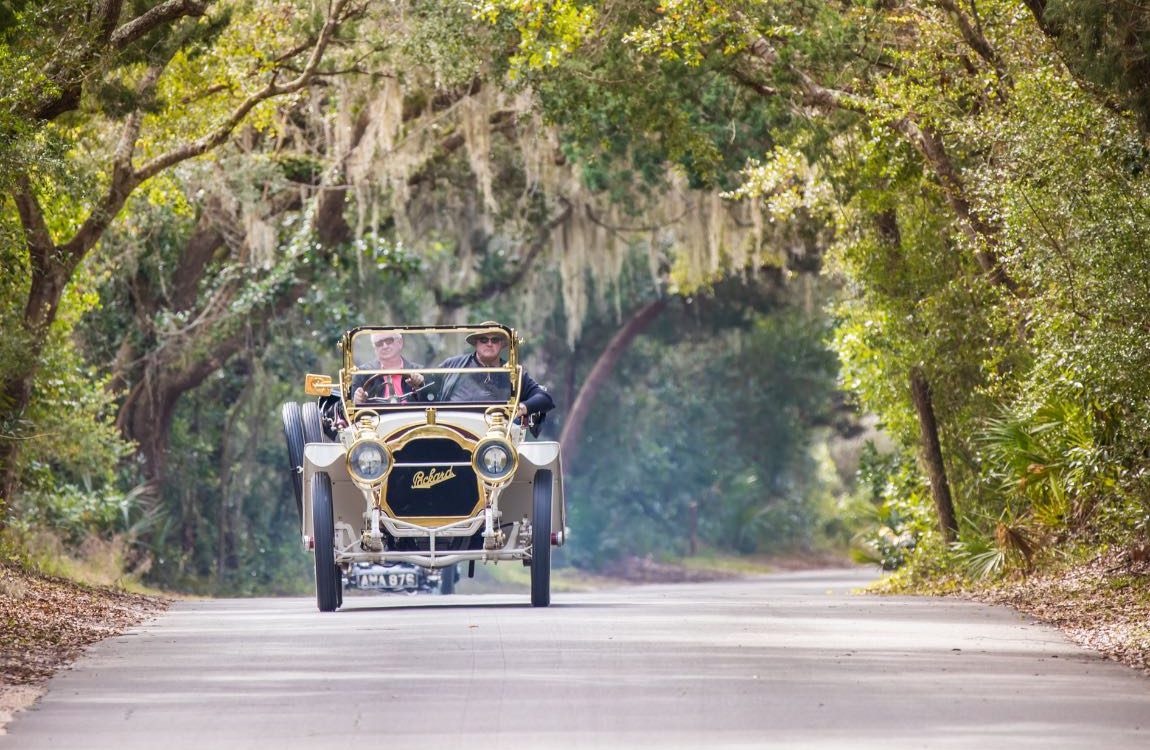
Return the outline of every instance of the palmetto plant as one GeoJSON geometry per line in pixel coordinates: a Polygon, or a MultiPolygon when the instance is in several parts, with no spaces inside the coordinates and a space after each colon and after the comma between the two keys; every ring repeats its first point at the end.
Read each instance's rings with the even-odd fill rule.
{"type": "Polygon", "coordinates": [[[1089,511],[1096,492],[1113,481],[1106,442],[1098,440],[1097,411],[1070,401],[1060,401],[1044,405],[1029,416],[1010,415],[989,422],[982,436],[992,477],[1003,497],[1005,506],[1018,516],[1028,515],[1040,525],[1054,529],[1081,522],[1089,511]]]}
{"type": "Polygon", "coordinates": [[[959,565],[969,577],[980,580],[995,578],[1013,569],[1026,574],[1032,569],[1035,556],[1044,544],[1041,533],[1035,530],[1022,519],[1014,519],[1005,512],[994,524],[994,533],[990,535],[980,533],[975,529],[966,529],[960,539],[951,545],[951,551],[959,565]]]}

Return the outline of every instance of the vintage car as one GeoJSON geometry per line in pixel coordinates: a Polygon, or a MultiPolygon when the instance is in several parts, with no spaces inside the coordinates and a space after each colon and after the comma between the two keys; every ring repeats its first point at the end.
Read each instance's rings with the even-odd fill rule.
{"type": "Polygon", "coordinates": [[[517,336],[512,328],[485,324],[481,326],[365,326],[348,331],[340,341],[343,363],[337,378],[308,374],[304,388],[317,401],[284,404],[282,412],[304,548],[314,553],[317,604],[321,611],[334,611],[342,605],[344,579],[350,581],[360,564],[387,565],[402,563],[442,572],[440,591],[453,591],[456,566],[466,563],[469,577],[477,564],[520,563],[530,568],[530,604],[541,608],[550,604],[551,548],[565,542],[566,520],[559,443],[532,439],[536,425],[517,416],[524,383],[517,336]],[[498,333],[508,342],[499,367],[457,366],[472,349],[468,342],[483,333],[498,333]],[[374,343],[402,349],[402,362],[383,367],[374,343]]]}

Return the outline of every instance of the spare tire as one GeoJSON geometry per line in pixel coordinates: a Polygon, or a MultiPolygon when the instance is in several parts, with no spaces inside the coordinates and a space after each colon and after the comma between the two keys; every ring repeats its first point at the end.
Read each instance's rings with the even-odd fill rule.
{"type": "Polygon", "coordinates": [[[281,412],[284,433],[288,457],[288,465],[297,508],[297,513],[302,525],[302,497],[303,455],[305,440],[303,421],[300,405],[296,402],[287,402],[282,405],[281,412]]]}
{"type": "Polygon", "coordinates": [[[302,405],[301,410],[302,417],[304,438],[307,443],[322,443],[331,442],[327,436],[323,428],[322,416],[318,404],[314,402],[309,402],[302,405]]]}

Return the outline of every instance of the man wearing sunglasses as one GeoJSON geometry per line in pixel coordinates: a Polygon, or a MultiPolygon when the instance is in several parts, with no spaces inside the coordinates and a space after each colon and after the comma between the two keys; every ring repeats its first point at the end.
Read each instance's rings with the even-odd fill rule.
{"type": "MultiPolygon", "coordinates": [[[[366,374],[356,374],[352,381],[353,401],[357,406],[373,401],[381,401],[393,403],[407,401],[411,393],[423,383],[423,377],[417,373],[407,376],[383,374],[372,375],[366,374]]],[[[375,332],[370,336],[379,369],[415,369],[421,366],[412,363],[402,356],[404,342],[402,334],[395,332],[375,332]]]]}
{"type": "MultiPolygon", "coordinates": [[[[506,401],[510,394],[511,385],[509,376],[505,372],[467,374],[453,373],[444,378],[443,386],[433,398],[444,401],[491,402],[506,401]]],[[[507,332],[494,321],[483,321],[478,330],[466,336],[466,341],[474,347],[474,352],[449,358],[438,366],[442,368],[497,368],[505,366],[501,354],[508,343],[507,332]]],[[[519,418],[530,417],[532,433],[537,434],[544,417],[555,405],[549,392],[523,370],[522,389],[519,401],[519,418]]]]}

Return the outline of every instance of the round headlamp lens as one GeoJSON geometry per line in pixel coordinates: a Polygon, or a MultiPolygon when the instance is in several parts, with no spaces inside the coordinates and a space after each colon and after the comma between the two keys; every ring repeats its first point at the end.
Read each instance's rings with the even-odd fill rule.
{"type": "Polygon", "coordinates": [[[511,447],[503,442],[491,442],[479,447],[476,457],[476,468],[487,480],[496,480],[505,478],[514,470],[515,464],[511,447]]]}
{"type": "Polygon", "coordinates": [[[364,482],[377,482],[386,474],[391,459],[383,445],[375,442],[362,442],[352,447],[349,456],[349,467],[357,479],[364,482]]]}
{"type": "Polygon", "coordinates": [[[484,468],[486,473],[494,475],[502,474],[505,470],[508,461],[508,457],[506,451],[499,447],[493,447],[485,452],[483,458],[484,468]]]}

